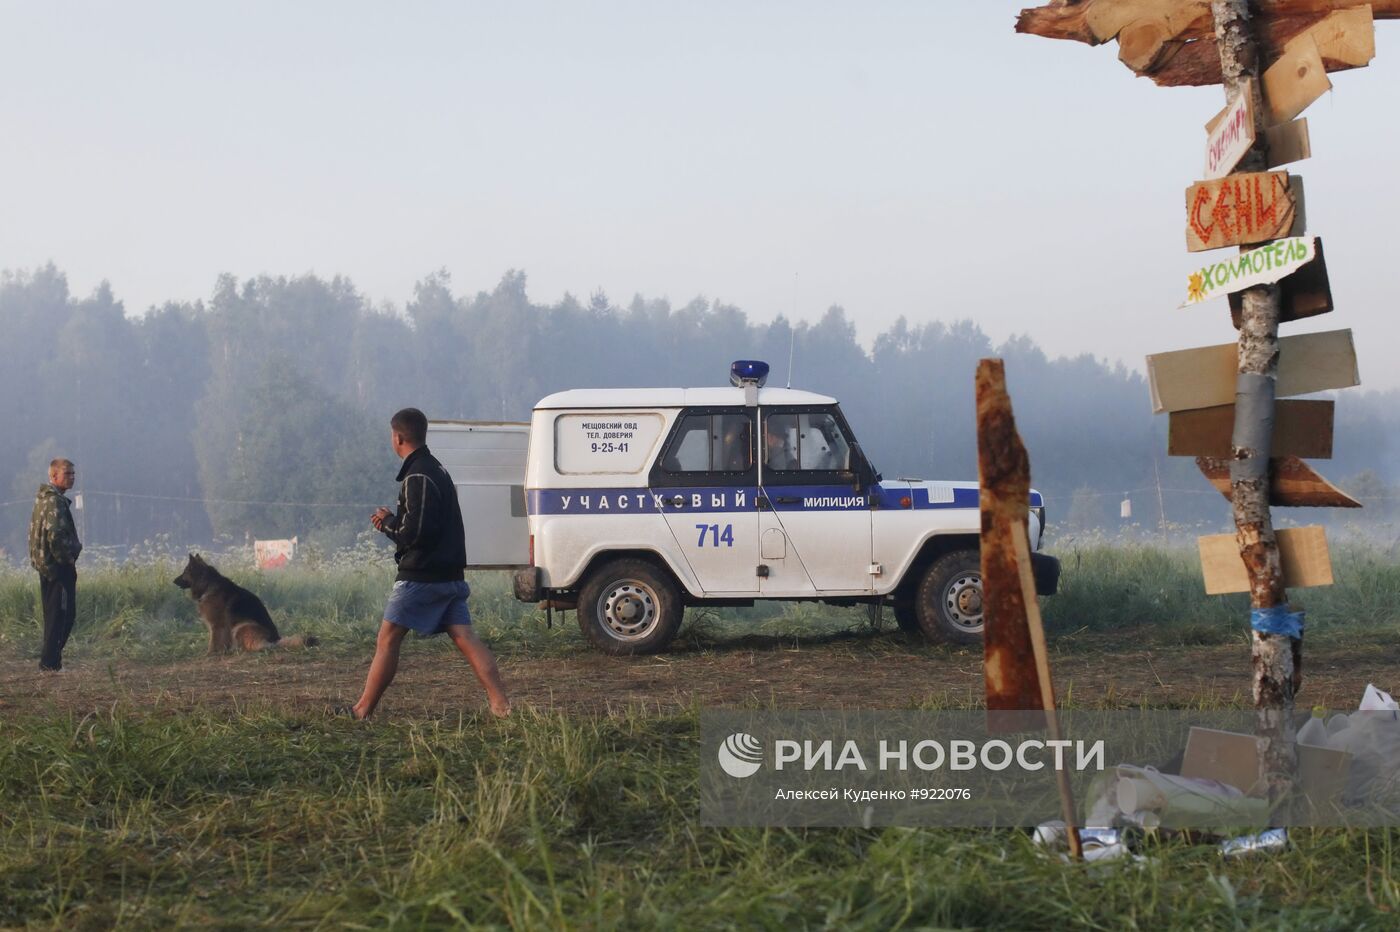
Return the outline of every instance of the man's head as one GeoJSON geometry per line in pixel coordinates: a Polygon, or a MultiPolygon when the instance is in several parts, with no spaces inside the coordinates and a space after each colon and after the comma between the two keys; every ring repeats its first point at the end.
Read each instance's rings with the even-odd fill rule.
{"type": "Polygon", "coordinates": [[[48,477],[50,484],[61,491],[68,491],[73,487],[76,476],[75,466],[71,461],[64,458],[57,458],[51,461],[48,471],[48,477]]]}
{"type": "Polygon", "coordinates": [[[391,443],[395,452],[400,458],[404,458],[425,444],[428,424],[426,416],[418,408],[403,408],[391,417],[391,443]]]}

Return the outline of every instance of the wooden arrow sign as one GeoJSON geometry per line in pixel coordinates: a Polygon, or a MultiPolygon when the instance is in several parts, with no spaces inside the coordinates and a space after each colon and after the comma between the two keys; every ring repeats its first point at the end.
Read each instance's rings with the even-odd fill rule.
{"type": "Polygon", "coordinates": [[[1241,84],[1241,90],[1235,97],[1207,128],[1208,135],[1204,173],[1203,178],[1214,179],[1225,177],[1254,145],[1256,136],[1252,99],[1253,81],[1247,78],[1241,84]]]}
{"type": "MultiPolygon", "coordinates": [[[[1187,410],[1233,404],[1236,390],[1238,350],[1237,344],[1231,343],[1150,355],[1146,359],[1149,384],[1154,413],[1187,410]]],[[[1276,396],[1280,398],[1354,386],[1360,383],[1352,334],[1350,329],[1280,337],[1276,396]]]]}
{"type": "MultiPolygon", "coordinates": [[[[1334,401],[1328,400],[1280,400],[1276,402],[1271,454],[1276,457],[1290,455],[1319,459],[1331,459],[1333,447],[1334,401]]],[[[1231,441],[1235,417],[1235,405],[1227,405],[1172,412],[1169,417],[1168,454],[1174,456],[1213,457],[1228,458],[1231,453],[1231,441]]]]}
{"type": "Polygon", "coordinates": [[[1316,259],[1316,237],[1291,237],[1273,242],[1206,265],[1187,276],[1186,298],[1179,307],[1183,308],[1223,295],[1239,292],[1255,286],[1274,283],[1295,273],[1316,259]]]}
{"type": "MultiPolygon", "coordinates": [[[[1270,506],[1300,507],[1361,508],[1362,504],[1334,486],[1296,456],[1275,457],[1270,459],[1270,506]]],[[[1203,456],[1196,459],[1197,466],[1203,474],[1227,499],[1231,498],[1229,459],[1203,456]]]]}
{"type": "Polygon", "coordinates": [[[1197,252],[1234,245],[1254,244],[1301,234],[1304,224],[1295,185],[1296,179],[1285,172],[1236,173],[1221,179],[1198,182],[1187,189],[1185,199],[1187,214],[1186,238],[1188,251],[1197,252]]]}

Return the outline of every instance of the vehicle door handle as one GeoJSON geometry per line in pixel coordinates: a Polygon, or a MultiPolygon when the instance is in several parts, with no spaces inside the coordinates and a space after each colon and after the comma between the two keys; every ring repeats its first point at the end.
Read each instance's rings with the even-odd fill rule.
{"type": "Polygon", "coordinates": [[[684,507],[686,500],[684,496],[677,495],[669,499],[666,499],[665,502],[673,507],[679,508],[684,507]]]}
{"type": "Polygon", "coordinates": [[[774,499],[778,504],[797,504],[801,502],[801,498],[794,496],[780,496],[774,499]]]}

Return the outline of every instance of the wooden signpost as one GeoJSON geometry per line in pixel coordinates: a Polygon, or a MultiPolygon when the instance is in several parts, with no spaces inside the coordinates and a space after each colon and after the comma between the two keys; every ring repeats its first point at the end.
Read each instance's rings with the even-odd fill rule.
{"type": "MultiPolygon", "coordinates": [[[[1212,450],[1214,457],[1197,461],[1207,478],[1230,497],[1236,534],[1200,540],[1207,591],[1248,591],[1259,783],[1276,803],[1287,799],[1297,761],[1292,720],[1296,692],[1301,687],[1302,615],[1289,606],[1286,587],[1330,583],[1330,566],[1321,529],[1274,530],[1270,504],[1348,507],[1357,504],[1298,459],[1299,453],[1331,453],[1330,408],[1322,429],[1320,408],[1275,408],[1276,397],[1359,384],[1350,331],[1279,339],[1279,323],[1332,310],[1331,293],[1318,241],[1315,258],[1270,281],[1238,274],[1237,285],[1205,288],[1206,268],[1188,294],[1188,304],[1207,299],[1211,293],[1228,293],[1239,344],[1158,354],[1147,358],[1154,411],[1172,413],[1172,438],[1178,451],[1194,446],[1212,450]],[[1221,406],[1230,406],[1229,448],[1222,450],[1221,406]]],[[[1366,65],[1374,55],[1374,19],[1400,18],[1400,0],[1055,0],[1020,14],[1017,31],[1096,44],[1116,39],[1123,64],[1162,85],[1223,85],[1228,107],[1208,126],[1207,177],[1186,190],[1188,252],[1232,245],[1256,246],[1305,232],[1300,178],[1268,169],[1310,156],[1310,140],[1299,114],[1332,86],[1327,73],[1366,65]],[[1253,121],[1253,146],[1237,158],[1235,151],[1249,134],[1240,129],[1242,96],[1253,121]]],[[[1259,272],[1241,255],[1231,273],[1259,272]]]]}

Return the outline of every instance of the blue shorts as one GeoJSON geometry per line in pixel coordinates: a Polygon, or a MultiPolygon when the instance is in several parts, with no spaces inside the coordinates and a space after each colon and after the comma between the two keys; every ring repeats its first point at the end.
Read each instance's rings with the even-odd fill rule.
{"type": "Polygon", "coordinates": [[[400,580],[395,582],[384,610],[384,619],[394,624],[412,630],[421,638],[445,632],[450,625],[471,625],[471,617],[466,603],[471,590],[465,581],[439,582],[417,582],[400,580]]]}

